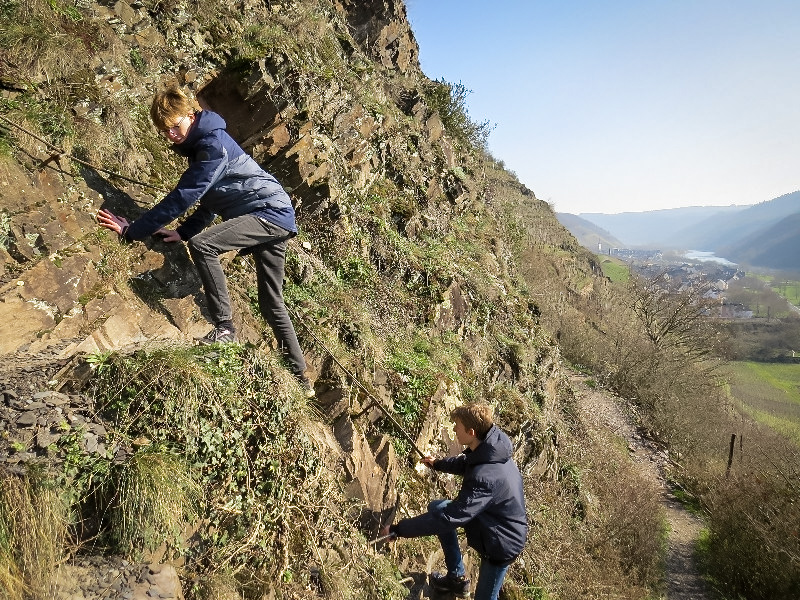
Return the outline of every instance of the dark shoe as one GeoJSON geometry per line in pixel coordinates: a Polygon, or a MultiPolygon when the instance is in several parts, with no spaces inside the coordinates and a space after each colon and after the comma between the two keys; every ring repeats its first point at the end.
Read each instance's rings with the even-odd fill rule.
{"type": "Polygon", "coordinates": [[[430,584],[436,591],[453,593],[455,596],[463,598],[468,597],[470,593],[470,581],[463,576],[457,577],[450,574],[441,575],[437,573],[430,574],[430,584]]]}
{"type": "Polygon", "coordinates": [[[217,343],[221,344],[235,342],[236,340],[235,333],[231,330],[227,328],[216,327],[203,337],[195,338],[195,340],[201,345],[208,345],[217,343]]]}

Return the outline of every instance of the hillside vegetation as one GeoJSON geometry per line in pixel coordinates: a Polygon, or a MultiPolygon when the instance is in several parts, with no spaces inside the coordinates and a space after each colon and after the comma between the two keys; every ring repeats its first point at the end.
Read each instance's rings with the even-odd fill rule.
{"type": "MultiPolygon", "coordinates": [[[[552,210],[485,151],[487,128],[468,117],[463,86],[428,79],[419,69],[417,48],[400,0],[338,1],[70,3],[11,0],[0,4],[0,152],[0,338],[3,436],[0,445],[0,583],[9,599],[65,597],[71,571],[91,565],[168,563],[176,568],[186,598],[403,598],[420,593],[425,573],[438,564],[436,539],[404,540],[392,550],[367,543],[386,522],[423,511],[429,500],[456,492],[458,482],[422,475],[414,468],[417,450],[439,454],[456,450],[447,416],[455,404],[487,400],[512,439],[525,484],[531,533],[503,588],[506,599],[653,598],[661,595],[662,516],[655,491],[630,466],[626,447],[590,443],[576,414],[563,359],[595,372],[596,382],[639,404],[643,427],[671,453],[675,482],[693,492],[709,515],[708,566],[725,592],[755,598],[789,598],[798,588],[796,459],[755,425],[742,425],[726,405],[711,352],[716,339],[696,304],[634,280],[621,288],[610,285],[595,260],[557,221],[552,210]],[[185,249],[153,240],[124,246],[93,222],[100,205],[132,218],[159,200],[183,168],[148,122],[147,109],[154,90],[176,82],[228,120],[230,133],[291,191],[301,231],[289,248],[285,294],[308,359],[318,397],[308,403],[277,357],[253,303],[256,285],[248,257],[225,257],[242,344],[196,349],[190,339],[207,329],[199,286],[185,249]],[[759,443],[738,458],[732,478],[722,480],[731,426],[759,443]]],[[[468,568],[475,577],[476,556],[468,555],[468,568]]]]}

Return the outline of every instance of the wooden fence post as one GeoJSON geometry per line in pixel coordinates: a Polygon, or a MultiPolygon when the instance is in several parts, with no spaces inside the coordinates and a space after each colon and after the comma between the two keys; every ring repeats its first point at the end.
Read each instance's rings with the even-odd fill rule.
{"type": "Polygon", "coordinates": [[[731,435],[730,445],[729,448],[729,453],[726,471],[726,478],[728,478],[731,468],[735,446],[736,435],[735,433],[731,435]]]}

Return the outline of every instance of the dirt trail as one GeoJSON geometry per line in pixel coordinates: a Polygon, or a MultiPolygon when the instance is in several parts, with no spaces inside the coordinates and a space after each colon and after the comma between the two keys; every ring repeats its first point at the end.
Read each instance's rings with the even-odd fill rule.
{"type": "Polygon", "coordinates": [[[587,386],[587,378],[574,373],[569,379],[575,391],[582,420],[591,428],[597,430],[604,428],[627,440],[631,458],[641,469],[645,476],[658,483],[662,496],[662,500],[669,526],[668,549],[665,567],[665,600],[711,600],[693,558],[693,550],[702,526],[701,522],[677,501],[665,479],[664,468],[668,461],[668,455],[652,442],[643,437],[637,430],[634,417],[626,411],[621,401],[606,391],[587,386]]]}

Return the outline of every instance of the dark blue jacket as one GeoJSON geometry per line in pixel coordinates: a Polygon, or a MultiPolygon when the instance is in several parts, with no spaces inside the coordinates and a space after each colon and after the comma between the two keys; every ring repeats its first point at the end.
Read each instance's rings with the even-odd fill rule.
{"type": "Polygon", "coordinates": [[[187,240],[209,225],[218,214],[225,220],[255,212],[274,213],[275,217],[266,219],[292,232],[296,232],[294,213],[289,196],[277,180],[248,156],[225,130],[226,124],[221,115],[205,109],[196,113],[196,118],[184,141],[172,146],[175,151],[188,159],[189,165],[176,186],[165,198],[133,222],[123,234],[126,240],[142,240],[181,215],[199,201],[199,206],[177,229],[182,239],[187,240]]]}
{"type": "Polygon", "coordinates": [[[512,444],[507,435],[496,426],[492,426],[485,438],[474,451],[467,449],[457,457],[436,460],[433,464],[434,470],[463,475],[463,483],[457,498],[448,504],[441,513],[429,512],[413,518],[401,520],[390,528],[401,537],[415,537],[438,534],[460,527],[464,528],[469,546],[473,548],[482,556],[496,563],[509,562],[521,553],[526,541],[528,528],[521,474],[512,458],[512,444]]]}

